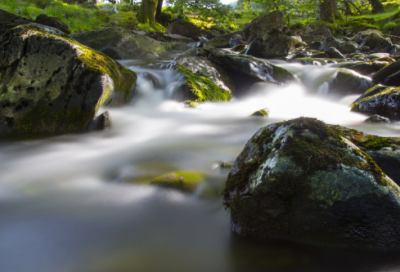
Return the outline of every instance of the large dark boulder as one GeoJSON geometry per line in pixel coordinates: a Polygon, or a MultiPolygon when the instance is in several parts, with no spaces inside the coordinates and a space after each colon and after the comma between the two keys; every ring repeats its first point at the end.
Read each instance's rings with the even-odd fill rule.
{"type": "Polygon", "coordinates": [[[352,105],[352,111],[359,112],[368,115],[372,115],[377,114],[388,118],[392,120],[400,120],[400,88],[387,87],[373,95],[369,95],[362,99],[352,105]]]}
{"type": "Polygon", "coordinates": [[[94,117],[97,110],[104,105],[121,105],[127,103],[132,96],[136,79],[136,74],[99,52],[67,39],[57,36],[57,31],[48,27],[36,24],[13,28],[0,37],[0,136],[6,136],[21,135],[26,136],[37,134],[56,134],[74,132],[83,132],[94,117]]]}
{"type": "Polygon", "coordinates": [[[0,9],[0,36],[4,34],[7,30],[11,29],[19,25],[22,25],[31,23],[34,21],[18,16],[0,9]]]}
{"type": "Polygon", "coordinates": [[[191,48],[186,45],[182,44],[176,44],[161,42],[145,36],[143,35],[137,34],[125,28],[102,28],[102,29],[72,34],[71,37],[81,43],[92,48],[100,51],[114,59],[131,59],[148,60],[171,59],[191,48]]]}
{"type": "Polygon", "coordinates": [[[245,236],[286,239],[329,245],[350,246],[369,248],[400,248],[400,189],[377,165],[371,157],[343,136],[341,132],[315,119],[307,118],[299,118],[289,121],[272,124],[259,130],[248,142],[236,160],[228,176],[223,196],[224,205],[229,209],[233,231],[245,236]]]}
{"type": "Polygon", "coordinates": [[[67,34],[71,34],[70,33],[68,25],[64,24],[58,19],[54,17],[48,17],[48,16],[44,14],[40,14],[42,15],[37,16],[35,20],[36,23],[53,27],[60,30],[65,33],[67,34]]]}
{"type": "Polygon", "coordinates": [[[326,38],[333,37],[331,30],[327,27],[326,26],[322,26],[322,27],[307,33],[301,36],[303,40],[304,41],[309,44],[310,44],[313,42],[323,42],[326,38]]]}
{"type": "Polygon", "coordinates": [[[246,95],[251,86],[255,83],[260,82],[267,82],[279,85],[284,85],[288,83],[297,81],[296,80],[295,76],[285,69],[262,60],[259,60],[249,56],[235,54],[227,51],[214,49],[204,49],[198,53],[206,57],[213,62],[218,64],[227,72],[234,83],[236,91],[235,91],[234,95],[239,96],[246,95]]]}
{"type": "Polygon", "coordinates": [[[283,14],[279,11],[273,11],[275,12],[268,13],[259,18],[254,19],[249,25],[244,28],[242,32],[245,40],[249,43],[256,38],[263,38],[264,35],[272,31],[281,31],[284,25],[283,18],[283,14]]]}
{"type": "Polygon", "coordinates": [[[291,37],[285,35],[278,32],[274,32],[269,34],[265,34],[263,38],[257,38],[252,41],[249,46],[246,54],[262,58],[270,59],[274,58],[285,57],[289,54],[292,47],[293,42],[291,37]]]}
{"type": "Polygon", "coordinates": [[[400,61],[397,61],[383,68],[373,75],[373,79],[377,81],[382,84],[392,86],[400,86],[400,61]]]}
{"type": "Polygon", "coordinates": [[[330,93],[339,95],[344,96],[342,95],[357,94],[363,94],[367,90],[373,86],[377,84],[370,78],[359,74],[351,70],[344,69],[340,69],[337,73],[335,77],[329,82],[329,89],[330,93]]]}
{"type": "Polygon", "coordinates": [[[166,31],[166,34],[177,34],[181,36],[187,37],[192,39],[197,40],[202,36],[201,29],[192,23],[178,19],[170,25],[166,31]]]}

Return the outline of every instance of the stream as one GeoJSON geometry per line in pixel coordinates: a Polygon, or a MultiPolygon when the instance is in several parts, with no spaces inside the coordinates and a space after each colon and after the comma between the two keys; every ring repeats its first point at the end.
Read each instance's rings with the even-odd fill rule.
{"type": "Polygon", "coordinates": [[[365,116],[350,112],[350,105],[358,96],[338,97],[329,96],[326,81],[338,71],[334,65],[318,66],[273,62],[295,73],[300,82],[283,88],[262,82],[253,86],[252,95],[226,103],[204,103],[195,108],[186,108],[182,104],[169,99],[178,85],[179,75],[173,70],[165,68],[167,62],[125,60],[120,62],[139,74],[137,89],[132,103],[122,108],[100,109],[110,111],[113,126],[106,131],[75,135],[66,135],[37,140],[0,142],[0,272],[147,272],[170,271],[179,272],[216,271],[220,272],[259,271],[317,272],[324,271],[381,272],[400,271],[399,252],[388,252],[324,247],[277,240],[261,241],[239,237],[230,231],[229,216],[219,197],[203,197],[202,186],[193,194],[184,194],[180,192],[132,182],[136,177],[155,176],[179,170],[197,171],[207,174],[207,182],[219,190],[223,188],[229,170],[218,167],[220,161],[233,162],[251,136],[260,128],[274,122],[305,116],[383,136],[399,136],[400,125],[364,124],[365,116]],[[267,119],[249,117],[254,111],[268,107],[270,115],[267,119]]]}

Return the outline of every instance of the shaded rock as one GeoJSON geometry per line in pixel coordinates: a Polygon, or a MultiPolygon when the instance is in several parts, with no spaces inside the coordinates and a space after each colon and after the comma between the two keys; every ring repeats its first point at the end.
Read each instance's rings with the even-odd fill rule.
{"type": "Polygon", "coordinates": [[[166,27],[170,25],[172,21],[172,15],[169,13],[167,13],[161,12],[157,18],[156,17],[157,22],[161,24],[162,26],[166,27]]]}
{"type": "Polygon", "coordinates": [[[289,54],[292,47],[292,41],[290,37],[279,33],[275,33],[273,34],[268,34],[264,35],[265,39],[260,39],[258,38],[253,40],[250,44],[246,52],[246,54],[262,58],[270,59],[272,58],[285,57],[289,54]]]}
{"type": "Polygon", "coordinates": [[[71,37],[83,44],[92,48],[100,51],[114,59],[131,59],[146,60],[171,59],[189,49],[188,46],[181,44],[175,44],[160,42],[148,37],[134,33],[133,32],[123,28],[102,28],[102,29],[72,34],[71,37]]]}
{"type": "Polygon", "coordinates": [[[35,18],[35,22],[41,24],[53,27],[60,30],[65,33],[67,34],[71,34],[70,33],[68,25],[64,24],[58,19],[54,17],[48,17],[47,15],[43,14],[40,15],[35,18]]]}
{"type": "Polygon", "coordinates": [[[327,37],[322,44],[322,50],[324,50],[324,51],[332,47],[338,49],[340,48],[341,44],[339,40],[333,37],[327,37]]]}
{"type": "Polygon", "coordinates": [[[207,77],[197,75],[193,73],[188,69],[180,65],[176,65],[176,68],[182,76],[180,80],[182,84],[175,91],[170,98],[178,101],[184,101],[188,100],[196,102],[204,102],[208,101],[215,102],[225,102],[231,100],[231,93],[225,89],[220,87],[215,84],[207,77]]]}
{"type": "Polygon", "coordinates": [[[376,115],[373,115],[368,118],[363,122],[365,123],[390,123],[390,120],[388,118],[380,116],[375,114],[376,115]]]}
{"type": "Polygon", "coordinates": [[[269,116],[269,110],[267,109],[263,109],[259,110],[255,112],[252,114],[250,115],[253,116],[257,117],[261,117],[265,118],[269,116]]]}
{"type": "Polygon", "coordinates": [[[203,45],[204,48],[229,48],[230,46],[229,40],[221,36],[218,37],[210,41],[205,42],[203,45]]]}
{"type": "MultiPolygon", "coordinates": [[[[387,88],[387,86],[383,86],[379,84],[374,86],[369,89],[363,94],[354,101],[353,104],[356,103],[364,99],[364,98],[372,96],[378,93],[387,88]]],[[[353,107],[355,105],[352,105],[352,106],[353,107]]]]}
{"type": "Polygon", "coordinates": [[[344,59],[344,57],[342,53],[337,49],[333,47],[328,48],[325,52],[328,56],[329,58],[333,58],[344,59]]]}
{"type": "Polygon", "coordinates": [[[317,52],[319,53],[315,53],[311,55],[311,58],[329,58],[329,55],[323,52],[317,52]]]}
{"type": "Polygon", "coordinates": [[[329,83],[330,94],[331,93],[343,95],[356,94],[363,94],[367,90],[377,84],[371,78],[361,75],[351,70],[344,69],[340,69],[336,75],[329,83]]]}
{"type": "Polygon", "coordinates": [[[392,29],[390,33],[391,35],[400,36],[400,26],[396,26],[396,27],[392,29]]]}
{"type": "Polygon", "coordinates": [[[370,47],[372,52],[385,52],[389,53],[390,52],[392,47],[392,43],[389,38],[385,38],[380,35],[379,35],[376,33],[372,33],[365,38],[361,44],[362,46],[365,45],[369,46],[370,47]]]}
{"type": "Polygon", "coordinates": [[[340,45],[340,47],[338,49],[344,54],[346,54],[355,53],[358,48],[357,44],[356,44],[353,42],[348,41],[340,45]]]}
{"type": "Polygon", "coordinates": [[[378,82],[385,85],[394,86],[400,86],[400,61],[397,61],[385,67],[380,70],[375,74],[374,74],[372,78],[378,82]]]}
{"type": "Polygon", "coordinates": [[[111,127],[112,123],[111,117],[108,111],[105,111],[105,112],[101,114],[92,120],[89,124],[86,130],[88,132],[97,131],[101,131],[111,127]]]}
{"type": "Polygon", "coordinates": [[[361,31],[356,34],[353,38],[353,41],[359,44],[361,44],[364,40],[367,37],[372,34],[377,34],[375,35],[381,36],[383,35],[381,31],[374,29],[366,29],[368,30],[361,31]]]}
{"type": "Polygon", "coordinates": [[[190,70],[190,72],[198,76],[208,77],[213,83],[219,87],[224,89],[230,93],[235,93],[235,87],[231,79],[228,74],[220,65],[213,62],[202,56],[196,56],[187,54],[183,54],[175,58],[171,64],[175,68],[179,65],[190,70]]]}
{"type": "Polygon", "coordinates": [[[309,44],[313,42],[323,42],[328,38],[333,37],[331,30],[327,27],[325,26],[323,26],[319,28],[306,34],[301,36],[301,37],[303,40],[305,42],[309,44]]]}
{"type": "Polygon", "coordinates": [[[282,30],[284,24],[283,19],[283,14],[279,11],[273,11],[275,12],[268,13],[259,18],[254,19],[251,23],[244,28],[242,32],[245,40],[249,43],[257,38],[263,38],[264,35],[273,32],[282,30]]]}
{"type": "Polygon", "coordinates": [[[202,36],[201,29],[199,28],[195,25],[189,22],[184,21],[180,19],[178,19],[170,25],[168,29],[166,30],[166,34],[175,34],[197,40],[202,36]]]}
{"type": "Polygon", "coordinates": [[[370,76],[374,73],[385,67],[389,65],[387,62],[373,61],[375,62],[366,62],[346,63],[342,64],[338,67],[349,69],[366,76],[370,76]]]}
{"type": "Polygon", "coordinates": [[[188,38],[175,34],[165,34],[161,32],[149,32],[144,34],[145,36],[149,37],[158,41],[164,42],[183,43],[189,43],[194,42],[194,40],[190,38],[188,38]]]}
{"type": "Polygon", "coordinates": [[[243,37],[239,34],[234,34],[234,35],[230,37],[229,41],[229,45],[230,47],[234,47],[240,44],[246,44],[246,43],[243,39],[243,37]]]}
{"type": "Polygon", "coordinates": [[[248,47],[248,45],[244,44],[239,44],[235,46],[231,49],[231,50],[235,52],[240,52],[247,49],[248,47]]]}
{"type": "Polygon", "coordinates": [[[34,21],[18,16],[0,9],[0,36],[2,35],[8,30],[20,25],[28,24],[33,22],[34,21]]]}
{"type": "MultiPolygon", "coordinates": [[[[20,135],[27,136],[39,134],[57,134],[75,132],[84,132],[88,125],[93,119],[97,110],[104,105],[121,105],[127,103],[131,98],[136,80],[136,74],[122,66],[105,55],[73,41],[54,35],[53,32],[48,33],[24,26],[13,28],[0,37],[0,88],[2,95],[0,99],[0,131],[2,136],[20,135]]],[[[44,28],[51,28],[46,26],[40,26],[44,28]]]]}
{"type": "Polygon", "coordinates": [[[272,124],[259,130],[249,141],[237,159],[228,177],[223,195],[224,205],[229,209],[233,231],[245,236],[286,239],[330,245],[351,246],[374,248],[398,248],[400,244],[400,188],[388,177],[381,170],[370,156],[342,136],[341,132],[330,127],[315,119],[307,118],[299,118],[285,122],[272,124]]]}
{"type": "Polygon", "coordinates": [[[371,50],[369,46],[364,45],[360,48],[360,52],[361,52],[365,53],[370,51],[371,50]]]}
{"type": "Polygon", "coordinates": [[[362,113],[368,115],[372,115],[377,114],[388,118],[392,120],[400,120],[400,88],[388,87],[372,96],[368,96],[353,104],[351,110],[353,111],[362,113]]]}
{"type": "Polygon", "coordinates": [[[322,49],[322,42],[314,42],[310,44],[309,48],[314,50],[318,50],[318,51],[322,49]]]}
{"type": "Polygon", "coordinates": [[[205,56],[211,61],[220,65],[226,71],[227,71],[230,77],[234,82],[236,90],[234,94],[236,96],[244,95],[255,82],[267,82],[279,85],[285,85],[286,83],[295,82],[296,78],[291,73],[285,69],[264,61],[253,58],[249,56],[235,54],[224,50],[206,49],[202,49],[201,55],[205,56]]]}

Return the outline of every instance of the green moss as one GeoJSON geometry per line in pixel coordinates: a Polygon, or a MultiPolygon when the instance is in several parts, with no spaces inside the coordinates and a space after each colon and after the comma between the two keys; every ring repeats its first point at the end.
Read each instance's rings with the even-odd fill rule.
{"type": "Polygon", "coordinates": [[[268,117],[269,115],[269,113],[267,109],[262,109],[260,110],[259,110],[255,112],[252,114],[251,115],[251,116],[264,117],[268,117]]]}
{"type": "Polygon", "coordinates": [[[135,29],[137,29],[138,25],[138,23],[134,12],[130,11],[131,12],[123,12],[121,11],[115,14],[110,17],[111,24],[115,25],[113,26],[121,27],[132,30],[135,29]]]}
{"type": "Polygon", "coordinates": [[[149,182],[150,184],[168,188],[172,188],[180,190],[186,192],[193,192],[197,187],[200,183],[204,181],[204,174],[199,172],[183,171],[178,171],[172,173],[166,174],[158,177],[154,179],[149,182]]]}
{"type": "Polygon", "coordinates": [[[215,102],[222,101],[229,101],[231,98],[231,94],[224,89],[219,87],[212,82],[209,78],[202,76],[198,76],[194,74],[188,69],[180,65],[177,65],[177,70],[185,77],[187,86],[192,94],[196,97],[194,100],[196,102],[200,102],[211,101],[215,102]]]}

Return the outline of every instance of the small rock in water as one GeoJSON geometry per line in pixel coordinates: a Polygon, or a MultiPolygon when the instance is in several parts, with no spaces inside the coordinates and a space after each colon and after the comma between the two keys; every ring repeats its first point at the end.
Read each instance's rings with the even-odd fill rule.
{"type": "Polygon", "coordinates": [[[303,118],[272,124],[259,130],[249,141],[235,162],[228,176],[223,196],[224,204],[230,211],[232,229],[241,235],[262,238],[273,238],[288,239],[330,245],[349,246],[373,248],[400,248],[400,189],[377,165],[371,157],[346,138],[344,133],[315,119],[303,118]]]}
{"type": "Polygon", "coordinates": [[[253,116],[259,117],[263,117],[265,118],[269,116],[269,110],[267,109],[263,109],[259,110],[255,112],[252,114],[250,115],[253,116]]]}
{"type": "Polygon", "coordinates": [[[108,111],[105,111],[105,112],[101,114],[95,118],[90,122],[86,131],[88,132],[95,131],[100,131],[111,127],[112,123],[112,121],[110,115],[108,111]]]}
{"type": "Polygon", "coordinates": [[[388,118],[375,114],[365,120],[364,123],[390,123],[390,120],[388,118]]]}

